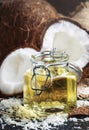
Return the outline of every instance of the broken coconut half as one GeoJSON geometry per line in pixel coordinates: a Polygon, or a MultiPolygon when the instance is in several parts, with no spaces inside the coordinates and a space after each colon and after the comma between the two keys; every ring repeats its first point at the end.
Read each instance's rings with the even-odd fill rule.
{"type": "Polygon", "coordinates": [[[58,50],[64,51],[68,54],[69,54],[70,59],[69,60],[70,62],[75,64],[81,68],[85,67],[88,64],[89,60],[89,34],[79,25],[75,22],[70,20],[64,19],[60,19],[57,23],[56,21],[55,23],[50,25],[46,31],[43,39],[43,45],[41,49],[41,51],[49,49],[47,50],[49,50],[53,48],[57,48],[55,49],[58,50]]]}
{"type": "Polygon", "coordinates": [[[24,81],[23,77],[26,70],[30,67],[31,67],[31,64],[30,59],[32,54],[37,54],[37,51],[34,50],[30,48],[26,48],[24,49],[19,49],[15,51],[8,55],[4,61],[3,62],[0,69],[0,90],[2,94],[7,95],[13,95],[17,94],[22,93],[23,89],[23,85],[24,81]]]}

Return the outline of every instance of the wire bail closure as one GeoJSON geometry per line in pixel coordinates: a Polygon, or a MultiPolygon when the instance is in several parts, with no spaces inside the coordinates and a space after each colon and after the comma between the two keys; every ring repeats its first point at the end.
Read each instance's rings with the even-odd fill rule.
{"type": "Polygon", "coordinates": [[[45,92],[47,88],[48,89],[50,86],[52,82],[51,74],[49,69],[43,65],[38,65],[34,67],[33,70],[33,74],[31,80],[31,85],[32,91],[33,89],[36,93],[36,95],[40,95],[44,90],[45,92]],[[40,82],[38,79],[40,76],[44,76],[42,77],[46,79],[41,83],[40,82]],[[44,72],[45,73],[40,73],[40,71],[44,72]]]}
{"type": "Polygon", "coordinates": [[[57,51],[54,47],[53,50],[49,51],[45,51],[40,53],[39,55],[34,56],[33,55],[31,60],[33,64],[33,70],[32,68],[33,73],[31,79],[31,89],[35,91],[36,95],[40,95],[42,92],[47,90],[51,86],[53,78],[54,75],[53,75],[51,70],[50,69],[51,66],[62,66],[66,68],[67,72],[70,71],[74,72],[76,74],[78,81],[80,80],[82,72],[79,68],[74,65],[72,65],[72,64],[68,62],[69,58],[69,57],[68,53],[67,55],[65,51],[57,51]]]}

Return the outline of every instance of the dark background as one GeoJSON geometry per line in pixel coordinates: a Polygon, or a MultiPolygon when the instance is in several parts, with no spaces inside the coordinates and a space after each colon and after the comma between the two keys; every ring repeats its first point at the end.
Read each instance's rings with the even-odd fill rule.
{"type": "Polygon", "coordinates": [[[88,0],[45,0],[48,1],[50,4],[51,2],[51,6],[52,4],[57,10],[59,12],[63,14],[68,16],[70,13],[74,11],[77,7],[78,6],[82,3],[80,2],[85,2],[88,0]]]}

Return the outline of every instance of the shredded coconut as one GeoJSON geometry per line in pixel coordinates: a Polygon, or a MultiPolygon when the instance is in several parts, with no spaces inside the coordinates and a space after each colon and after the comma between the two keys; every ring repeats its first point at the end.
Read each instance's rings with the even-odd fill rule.
{"type": "Polygon", "coordinates": [[[83,120],[88,121],[89,121],[89,117],[87,117],[83,120]]]}
{"type": "Polygon", "coordinates": [[[24,130],[29,130],[29,128],[32,129],[38,130],[38,128],[45,130],[48,130],[52,128],[56,128],[56,126],[64,124],[65,121],[66,123],[68,116],[68,114],[59,113],[53,114],[50,115],[45,118],[41,118],[37,119],[33,118],[32,119],[28,119],[29,115],[27,118],[27,114],[26,116],[25,111],[28,115],[29,114],[28,111],[27,112],[24,108],[24,106],[22,106],[22,101],[23,100],[14,98],[11,98],[7,99],[3,99],[0,104],[0,108],[2,113],[5,109],[5,113],[1,116],[0,123],[1,124],[3,124],[2,128],[3,126],[3,130],[4,128],[6,125],[6,124],[10,125],[10,123],[13,127],[18,126],[22,127],[23,129],[24,130]],[[18,110],[20,107],[21,109],[18,112],[18,110]],[[13,113],[15,116],[17,117],[13,117],[13,113]],[[8,112],[9,109],[9,114],[8,112]],[[16,115],[19,114],[18,116],[16,115]],[[22,119],[21,117],[22,115],[22,119]]]}
{"type": "Polygon", "coordinates": [[[82,88],[79,90],[80,94],[85,94],[85,95],[89,94],[89,87],[88,86],[83,88],[82,88]]]}
{"type": "Polygon", "coordinates": [[[70,122],[71,121],[77,122],[78,121],[77,118],[70,118],[70,122]]]}
{"type": "Polygon", "coordinates": [[[21,104],[21,100],[19,99],[14,98],[11,98],[7,99],[3,99],[1,102],[0,107],[2,105],[7,108],[8,108],[15,106],[19,106],[17,105],[21,104]]]}
{"type": "MultiPolygon", "coordinates": [[[[52,114],[48,116],[45,118],[40,117],[39,119],[31,118],[33,119],[28,119],[26,115],[25,117],[23,113],[25,113],[25,109],[23,109],[24,106],[23,105],[22,99],[10,98],[8,99],[3,99],[0,104],[0,108],[1,112],[3,111],[7,112],[2,115],[0,112],[0,126],[1,124],[0,128],[3,130],[6,129],[6,125],[13,126],[11,127],[16,129],[18,128],[22,130],[31,130],[29,129],[35,130],[33,129],[38,130],[55,130],[53,129],[59,130],[59,127],[60,128],[64,128],[62,126],[66,125],[64,126],[66,127],[67,125],[68,127],[67,122],[72,123],[74,122],[73,126],[74,124],[74,127],[75,125],[74,130],[76,129],[79,130],[83,129],[79,126],[78,122],[80,121],[83,122],[88,122],[89,125],[89,117],[83,118],[84,119],[70,118],[68,120],[68,114],[64,113],[60,113],[52,114]],[[17,113],[14,112],[13,108],[16,109],[14,108],[18,109],[17,108],[19,109],[21,106],[22,108],[21,112],[20,113],[23,118],[21,118],[19,114],[17,117],[18,110],[16,111],[17,113]],[[13,116],[10,114],[15,114],[15,116],[13,116]],[[8,111],[11,110],[11,111],[9,114],[8,111]]],[[[89,106],[89,101],[82,100],[78,100],[80,101],[77,101],[77,107],[84,106],[89,106]]],[[[70,128],[71,127],[67,128],[70,129],[70,128]]],[[[60,129],[60,130],[63,130],[61,129],[60,129]]]]}
{"type": "Polygon", "coordinates": [[[77,107],[85,106],[89,106],[89,101],[85,100],[78,100],[77,103],[77,107]]]}

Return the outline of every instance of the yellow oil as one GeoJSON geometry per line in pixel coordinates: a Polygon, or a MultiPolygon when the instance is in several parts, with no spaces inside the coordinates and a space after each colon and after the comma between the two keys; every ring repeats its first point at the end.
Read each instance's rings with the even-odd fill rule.
{"type": "MultiPolygon", "coordinates": [[[[24,103],[28,105],[33,109],[40,109],[40,111],[52,112],[59,111],[69,111],[76,106],[76,77],[74,73],[73,72],[69,72],[63,67],[52,67],[54,66],[50,67],[49,68],[52,74],[52,82],[49,87],[48,86],[44,92],[43,90],[40,94],[40,91],[36,92],[35,90],[32,90],[31,85],[32,72],[29,69],[26,73],[25,76],[24,93],[24,103]],[[38,92],[38,96],[37,94],[38,92]]],[[[44,75],[37,75],[36,79],[37,81],[37,86],[40,90],[42,88],[45,80],[46,80],[46,76],[44,75]]],[[[35,88],[35,79],[33,79],[33,82],[32,87],[35,88]]],[[[50,80],[50,78],[48,78],[46,85],[49,84],[50,80]]]]}

